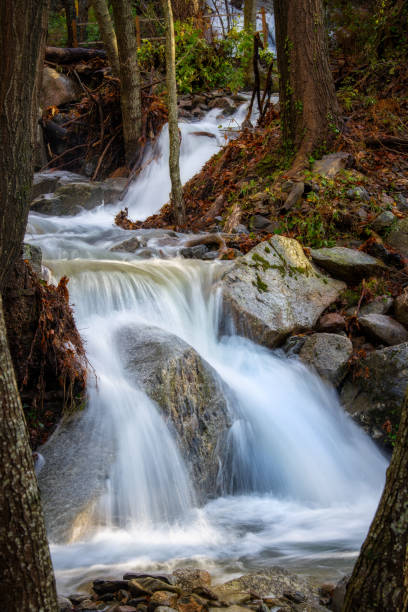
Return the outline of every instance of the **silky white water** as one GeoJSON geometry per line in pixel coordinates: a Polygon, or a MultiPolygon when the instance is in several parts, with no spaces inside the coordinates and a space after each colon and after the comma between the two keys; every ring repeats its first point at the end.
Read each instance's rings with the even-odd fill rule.
{"type": "MultiPolygon", "coordinates": [[[[72,217],[53,218],[32,214],[27,239],[41,247],[54,279],[66,274],[77,321],[91,365],[88,406],[82,420],[89,435],[89,468],[79,470],[78,482],[60,482],[66,507],[75,504],[76,486],[89,486],[91,510],[80,517],[69,542],[52,545],[53,562],[63,591],[94,575],[118,574],[129,568],[153,569],[168,568],[192,562],[219,574],[229,574],[265,565],[282,564],[330,575],[349,567],[362,541],[376,507],[383,484],[386,461],[365,434],[341,411],[336,395],[302,365],[237,336],[220,337],[221,300],[217,282],[228,263],[185,260],[175,255],[184,238],[172,232],[126,232],[112,225],[118,206],[101,208],[72,217]],[[223,384],[232,422],[219,475],[220,497],[198,508],[190,472],[158,408],[141,389],[123,359],[122,331],[153,326],[181,338],[215,369],[223,384]],[[136,254],[113,253],[108,249],[133,235],[138,235],[145,245],[136,254]],[[103,472],[102,485],[91,494],[93,461],[103,472]],[[146,247],[152,257],[145,260],[146,247]]],[[[169,185],[165,155],[148,165],[126,199],[131,218],[141,218],[154,212],[168,199],[169,185]]],[[[214,113],[202,122],[183,126],[184,177],[191,176],[215,150],[220,140],[214,113]],[[217,138],[202,137],[193,132],[211,131],[217,138]]],[[[159,142],[159,149],[165,151],[166,133],[159,142]]],[[[52,500],[53,490],[42,494],[52,500]]],[[[69,461],[75,462],[76,453],[72,451],[69,461]]]]}

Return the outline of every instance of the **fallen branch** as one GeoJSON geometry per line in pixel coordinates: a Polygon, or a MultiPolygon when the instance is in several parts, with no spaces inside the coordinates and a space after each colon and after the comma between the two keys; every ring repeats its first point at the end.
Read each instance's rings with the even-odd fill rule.
{"type": "Polygon", "coordinates": [[[192,239],[186,242],[185,245],[187,247],[192,247],[200,245],[217,245],[219,252],[219,257],[220,257],[229,250],[228,249],[224,239],[220,235],[216,234],[207,234],[194,239],[192,239]]]}
{"type": "Polygon", "coordinates": [[[106,59],[106,52],[103,50],[83,48],[82,47],[72,48],[46,47],[45,60],[50,62],[54,62],[58,64],[70,63],[97,58],[106,59]]]}
{"type": "Polygon", "coordinates": [[[389,148],[398,149],[408,150],[408,138],[404,138],[392,136],[382,136],[384,137],[378,136],[380,137],[375,137],[369,138],[365,141],[367,146],[376,147],[384,146],[389,148]]]}

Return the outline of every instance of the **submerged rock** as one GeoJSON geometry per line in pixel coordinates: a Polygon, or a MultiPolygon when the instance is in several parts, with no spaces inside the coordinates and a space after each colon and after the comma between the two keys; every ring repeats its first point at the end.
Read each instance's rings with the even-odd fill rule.
{"type": "Polygon", "coordinates": [[[334,280],[319,273],[306,257],[299,242],[295,240],[276,235],[271,240],[260,243],[246,255],[238,259],[234,267],[225,274],[221,282],[225,314],[232,317],[233,324],[238,332],[266,346],[275,347],[282,343],[288,335],[314,327],[321,314],[338,296],[341,291],[345,287],[344,283],[334,280]]]}
{"type": "Polygon", "coordinates": [[[154,327],[127,327],[119,332],[119,343],[126,368],[132,379],[136,378],[151,398],[156,401],[168,423],[173,427],[179,444],[198,491],[202,499],[217,493],[217,477],[222,457],[222,448],[224,439],[230,426],[230,419],[221,384],[215,371],[193,348],[176,336],[154,327]]]}
{"type": "Polygon", "coordinates": [[[353,352],[353,347],[351,341],[345,336],[339,334],[327,333],[317,333],[307,337],[299,353],[300,359],[306,364],[314,368],[321,377],[336,386],[340,384],[347,372],[347,363],[353,352]]]}
{"type": "Polygon", "coordinates": [[[334,276],[347,282],[358,282],[361,278],[376,275],[383,272],[387,269],[383,262],[363,252],[343,247],[335,247],[331,248],[312,249],[311,254],[314,262],[334,276]]]}
{"type": "Polygon", "coordinates": [[[402,403],[408,386],[408,342],[398,345],[371,352],[368,356],[360,360],[354,375],[348,375],[341,391],[341,400],[346,410],[373,438],[386,441],[386,431],[383,425],[389,420],[393,433],[400,420],[402,403]]]}

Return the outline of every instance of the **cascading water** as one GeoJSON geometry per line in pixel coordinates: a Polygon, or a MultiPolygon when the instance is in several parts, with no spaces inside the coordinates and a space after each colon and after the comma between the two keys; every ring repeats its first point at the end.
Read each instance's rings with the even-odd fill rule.
{"type": "MultiPolygon", "coordinates": [[[[55,500],[59,496],[66,508],[76,503],[79,489],[88,486],[90,507],[81,527],[71,532],[71,541],[51,546],[59,582],[67,587],[103,570],[119,574],[125,568],[149,568],[178,565],[189,560],[227,572],[276,563],[291,563],[298,568],[307,563],[330,568],[347,566],[347,558],[356,554],[377,503],[383,482],[386,462],[371,441],[343,414],[335,394],[297,361],[290,360],[235,335],[219,338],[221,300],[217,282],[228,263],[185,260],[173,256],[183,239],[175,233],[148,231],[126,232],[112,225],[117,207],[102,208],[73,217],[53,218],[32,214],[27,238],[41,247],[54,277],[69,276],[71,299],[94,373],[90,375],[88,408],[75,426],[90,438],[85,452],[79,448],[81,434],[67,440],[67,456],[72,465],[53,500],[54,490],[43,491],[55,507],[54,522],[65,520],[55,500]],[[226,440],[219,478],[220,496],[198,509],[188,468],[155,403],[145,394],[136,376],[130,377],[121,348],[121,331],[152,326],[182,339],[213,367],[221,380],[233,424],[226,440]],[[113,252],[109,249],[134,234],[143,243],[138,255],[113,252]],[[90,472],[94,463],[98,468],[92,493],[90,472]],[[159,257],[146,260],[143,255],[147,247],[159,257]],[[76,457],[82,457],[82,468],[75,470],[76,457]]],[[[141,218],[156,211],[166,199],[170,189],[165,156],[149,163],[125,201],[132,217],[141,218]]],[[[184,179],[198,170],[220,143],[214,112],[201,123],[182,126],[184,179]],[[213,134],[214,138],[200,135],[204,131],[213,134]]],[[[158,147],[165,151],[167,135],[164,131],[158,147]]]]}

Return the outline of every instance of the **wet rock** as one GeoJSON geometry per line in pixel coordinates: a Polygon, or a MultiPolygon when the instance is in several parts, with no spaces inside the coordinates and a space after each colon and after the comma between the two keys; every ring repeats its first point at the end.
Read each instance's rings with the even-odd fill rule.
{"type": "Polygon", "coordinates": [[[282,347],[282,349],[286,354],[289,358],[298,355],[305,342],[306,338],[305,336],[292,336],[287,339],[285,343],[282,347]]]}
{"type": "Polygon", "coordinates": [[[281,344],[288,335],[314,327],[321,313],[336,300],[345,284],[324,276],[318,272],[306,257],[300,244],[295,240],[276,235],[269,240],[259,244],[243,257],[237,259],[235,265],[224,276],[221,282],[226,320],[231,317],[239,333],[247,336],[264,345],[273,347],[281,344]]]}
{"type": "Polygon", "coordinates": [[[86,600],[87,599],[89,599],[89,595],[87,595],[79,593],[73,593],[75,594],[70,594],[68,598],[74,605],[76,605],[86,600]]]}
{"type": "Polygon", "coordinates": [[[321,317],[318,323],[318,327],[319,331],[324,332],[334,333],[342,331],[345,329],[345,319],[340,313],[335,312],[325,314],[321,317]]]}
{"type": "Polygon", "coordinates": [[[159,606],[156,608],[156,612],[175,612],[177,611],[173,608],[172,608],[165,606],[159,606]]]}
{"type": "Polygon", "coordinates": [[[133,606],[129,605],[118,605],[113,608],[112,612],[137,612],[137,608],[133,606]]]}
{"type": "Polygon", "coordinates": [[[390,346],[400,344],[408,340],[408,332],[403,325],[389,316],[378,314],[366,314],[358,317],[358,321],[362,330],[370,336],[381,342],[390,346]]]}
{"type": "Polygon", "coordinates": [[[218,259],[220,256],[220,252],[218,251],[210,251],[206,253],[200,258],[203,260],[212,261],[218,259]]]}
{"type": "Polygon", "coordinates": [[[337,334],[323,333],[318,333],[307,337],[299,353],[299,358],[306,364],[314,368],[321,377],[336,386],[343,380],[347,372],[347,367],[348,361],[352,354],[353,348],[351,341],[345,336],[337,334]]]}
{"type": "Polygon", "coordinates": [[[100,184],[94,184],[87,182],[73,182],[61,186],[57,188],[54,194],[45,194],[40,196],[33,201],[31,205],[31,209],[42,214],[52,215],[67,216],[75,215],[85,209],[89,210],[103,203],[103,190],[100,184]]]}
{"type": "Polygon", "coordinates": [[[40,248],[36,246],[27,243],[23,243],[23,259],[28,260],[32,268],[37,275],[41,277],[42,271],[42,252],[40,248]]]}
{"type": "Polygon", "coordinates": [[[394,306],[395,318],[403,325],[408,327],[408,288],[406,287],[401,294],[401,295],[396,298],[394,306]]]}
{"type": "Polygon", "coordinates": [[[128,327],[119,332],[121,351],[129,375],[133,378],[137,378],[150,397],[157,402],[164,416],[172,425],[199,494],[202,499],[217,493],[217,476],[221,460],[222,444],[231,424],[221,382],[213,368],[201,358],[195,350],[178,337],[154,327],[128,327]],[[207,403],[210,396],[211,404],[207,403]]]}
{"type": "Polygon", "coordinates": [[[372,301],[364,306],[360,310],[360,315],[375,314],[385,314],[389,311],[392,306],[394,301],[392,297],[388,296],[378,296],[372,301]]]}
{"type": "Polygon", "coordinates": [[[408,342],[371,352],[358,363],[353,375],[349,374],[343,384],[341,395],[341,400],[346,410],[353,418],[358,423],[374,438],[384,442],[385,438],[384,424],[388,419],[393,427],[399,423],[402,404],[408,384],[408,342]]]}
{"type": "Polygon", "coordinates": [[[31,203],[31,210],[42,214],[53,215],[58,215],[61,208],[62,203],[62,199],[54,194],[43,194],[34,199],[31,203]]]}
{"type": "Polygon", "coordinates": [[[180,251],[180,255],[185,258],[202,259],[204,255],[206,255],[208,251],[208,247],[206,245],[202,244],[201,245],[197,245],[192,247],[183,247],[180,251]]]}
{"type": "Polygon", "coordinates": [[[188,593],[192,593],[196,589],[200,587],[209,587],[211,584],[211,576],[209,572],[205,570],[198,569],[192,568],[181,568],[174,571],[173,575],[176,581],[176,584],[181,588],[183,592],[188,593]]]}
{"type": "Polygon", "coordinates": [[[137,236],[133,236],[133,237],[115,246],[110,249],[111,252],[126,252],[133,253],[145,245],[144,241],[137,236]]]}
{"type": "Polygon", "coordinates": [[[206,612],[207,608],[206,604],[202,601],[201,601],[199,597],[194,595],[187,595],[179,598],[177,604],[177,608],[178,612],[206,612]]]}
{"type": "Polygon", "coordinates": [[[375,219],[371,224],[372,229],[377,232],[381,233],[385,231],[391,227],[396,220],[396,218],[391,211],[385,211],[378,215],[375,219]]]}
{"type": "Polygon", "coordinates": [[[123,576],[123,580],[139,579],[146,578],[153,578],[162,582],[169,585],[174,585],[175,581],[173,576],[168,574],[154,573],[132,572],[128,572],[123,576]]]}
{"type": "Polygon", "coordinates": [[[401,253],[404,257],[408,258],[408,217],[403,219],[398,220],[394,229],[390,233],[385,241],[389,245],[401,253]]]}
{"type": "Polygon", "coordinates": [[[109,178],[104,180],[101,184],[103,191],[103,198],[105,204],[110,204],[114,203],[119,199],[128,183],[128,179],[119,177],[120,178],[109,178]]]}
{"type": "Polygon", "coordinates": [[[50,106],[58,106],[75,101],[79,98],[80,93],[75,83],[68,77],[45,65],[43,72],[42,85],[40,95],[40,106],[44,109],[50,106]]]}
{"type": "Polygon", "coordinates": [[[352,165],[353,159],[351,155],[342,151],[337,153],[329,154],[322,157],[322,159],[314,162],[312,169],[313,172],[329,178],[333,177],[341,170],[352,165]]]}
{"type": "Polygon", "coordinates": [[[298,592],[284,591],[283,596],[290,601],[296,604],[301,604],[306,602],[306,598],[302,593],[298,592]]]}
{"type": "Polygon", "coordinates": [[[77,606],[76,605],[76,610],[83,612],[89,612],[94,611],[100,609],[100,604],[98,604],[89,599],[87,599],[83,601],[77,606]]]}
{"type": "Polygon", "coordinates": [[[386,270],[386,267],[383,262],[363,252],[343,247],[335,247],[331,248],[312,249],[311,254],[313,261],[335,277],[350,282],[358,282],[361,278],[376,275],[386,270]]]}
{"type": "Polygon", "coordinates": [[[74,610],[72,603],[70,600],[64,597],[60,596],[58,596],[58,604],[59,612],[70,612],[74,610]]]}
{"type": "Polygon", "coordinates": [[[39,196],[45,194],[49,193],[53,193],[57,186],[58,182],[58,177],[50,173],[36,173],[33,178],[33,182],[31,192],[31,200],[33,200],[39,196]]]}
{"type": "Polygon", "coordinates": [[[173,592],[167,591],[155,591],[149,601],[149,607],[148,605],[149,610],[153,610],[159,606],[163,606],[173,608],[176,606],[178,598],[178,594],[173,592]]]}
{"type": "Polygon", "coordinates": [[[128,589],[128,581],[122,580],[110,580],[98,579],[93,582],[93,589],[97,595],[102,595],[108,593],[112,593],[117,591],[121,589],[128,589]]]}
{"type": "Polygon", "coordinates": [[[181,592],[180,588],[177,585],[171,584],[169,580],[164,581],[157,577],[149,575],[145,576],[140,575],[137,579],[138,584],[151,593],[155,593],[157,591],[163,591],[175,593],[180,594],[181,592]]]}

